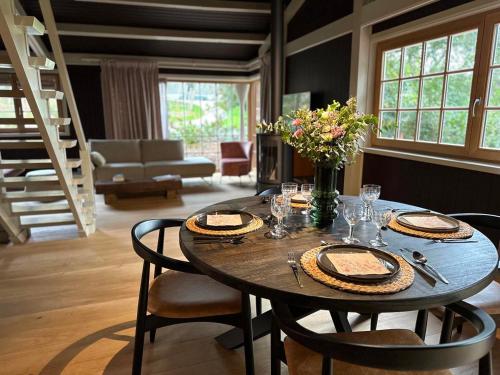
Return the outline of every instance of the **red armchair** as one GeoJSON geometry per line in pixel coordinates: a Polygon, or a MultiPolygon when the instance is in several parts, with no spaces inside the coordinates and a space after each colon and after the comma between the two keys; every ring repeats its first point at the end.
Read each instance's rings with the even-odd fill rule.
{"type": "Polygon", "coordinates": [[[238,176],[247,175],[251,171],[252,155],[253,146],[252,142],[221,142],[221,176],[238,176]]]}

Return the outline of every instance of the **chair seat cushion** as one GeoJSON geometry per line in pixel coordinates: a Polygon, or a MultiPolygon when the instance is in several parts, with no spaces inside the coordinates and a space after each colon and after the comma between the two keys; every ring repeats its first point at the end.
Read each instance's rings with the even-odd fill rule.
{"type": "MultiPolygon", "coordinates": [[[[412,331],[401,329],[391,329],[391,330],[345,333],[335,333],[336,337],[347,339],[354,343],[360,343],[376,345],[424,345],[423,341],[412,331]]],[[[287,336],[285,340],[285,351],[290,375],[314,375],[321,374],[322,362],[322,356],[319,354],[303,346],[287,336]]],[[[333,360],[333,374],[352,375],[352,374],[361,375],[451,375],[451,372],[447,370],[437,371],[398,371],[379,369],[356,365],[338,360],[333,360]]]]}
{"type": "Polygon", "coordinates": [[[150,287],[148,301],[148,311],[153,314],[158,316],[174,318],[188,318],[221,315],[235,314],[241,312],[241,293],[234,289],[226,286],[204,275],[193,274],[169,270],[154,279],[150,287]]]}
{"type": "Polygon", "coordinates": [[[494,280],[490,285],[475,295],[464,301],[472,305],[480,308],[486,312],[491,315],[495,315],[500,314],[500,284],[494,280]]]}

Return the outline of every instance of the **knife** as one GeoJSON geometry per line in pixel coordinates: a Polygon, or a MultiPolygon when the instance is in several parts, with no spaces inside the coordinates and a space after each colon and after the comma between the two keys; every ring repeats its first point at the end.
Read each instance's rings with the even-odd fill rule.
{"type": "Polygon", "coordinates": [[[433,275],[429,272],[421,267],[412,260],[405,255],[403,249],[400,249],[401,254],[400,255],[402,258],[414,268],[424,274],[430,278],[435,282],[437,282],[437,280],[434,275],[433,275]]]}

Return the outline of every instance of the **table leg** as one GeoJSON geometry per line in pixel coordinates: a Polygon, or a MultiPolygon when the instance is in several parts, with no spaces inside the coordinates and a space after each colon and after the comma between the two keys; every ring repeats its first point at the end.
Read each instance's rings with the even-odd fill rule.
{"type": "Polygon", "coordinates": [[[117,201],[117,195],[113,193],[105,193],[104,196],[105,204],[109,205],[117,201]]]}
{"type": "Polygon", "coordinates": [[[450,342],[451,340],[453,325],[455,314],[452,310],[446,308],[444,318],[442,324],[442,328],[440,338],[440,344],[442,344],[450,342]]]}
{"type": "Polygon", "coordinates": [[[426,310],[419,310],[418,312],[415,329],[415,333],[423,340],[425,340],[427,327],[428,315],[428,311],[426,310]]]}
{"type": "MultiPolygon", "coordinates": [[[[254,340],[263,337],[271,332],[272,318],[272,314],[271,310],[270,310],[252,319],[252,326],[253,336],[254,340]]],[[[217,342],[227,349],[235,349],[243,345],[243,334],[240,328],[234,328],[216,337],[217,342]]]]}
{"type": "Polygon", "coordinates": [[[334,310],[330,310],[330,314],[337,332],[352,332],[352,330],[349,322],[347,317],[348,313],[346,312],[334,310]]]}
{"type": "Polygon", "coordinates": [[[282,355],[284,350],[283,346],[283,342],[281,340],[281,331],[275,318],[273,316],[272,320],[271,333],[271,375],[281,375],[281,363],[283,359],[284,359],[282,355]]]}

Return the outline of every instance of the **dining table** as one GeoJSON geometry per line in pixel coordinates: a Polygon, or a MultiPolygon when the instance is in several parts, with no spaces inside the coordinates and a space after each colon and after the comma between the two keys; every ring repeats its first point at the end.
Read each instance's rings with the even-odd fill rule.
{"type": "MultiPolygon", "coordinates": [[[[461,243],[440,243],[429,239],[407,235],[385,227],[382,236],[388,244],[383,250],[400,256],[400,248],[414,249],[425,255],[429,261],[449,282],[433,281],[421,272],[415,271],[413,283],[404,290],[389,294],[358,294],[333,288],[311,278],[298,266],[303,288],[299,285],[287,261],[289,252],[293,251],[299,260],[302,253],[325,243],[342,243],[342,238],[348,234],[348,226],[340,209],[337,217],[330,226],[318,228],[313,224],[310,217],[297,209],[290,213],[285,221],[288,235],[281,239],[275,239],[269,234],[273,222],[269,220],[271,213],[269,199],[260,195],[219,202],[202,209],[192,215],[221,210],[241,210],[265,219],[266,224],[257,230],[246,234],[242,241],[233,243],[220,241],[198,243],[194,238],[199,235],[189,230],[184,223],[179,232],[181,250],[187,259],[199,270],[217,281],[246,293],[270,300],[278,300],[296,306],[301,306],[306,311],[327,310],[337,315],[331,315],[338,330],[350,330],[346,313],[353,312],[370,315],[391,312],[419,311],[420,325],[425,328],[427,310],[463,300],[479,292],[490,284],[498,267],[498,253],[496,247],[483,233],[475,229],[471,238],[461,243]]],[[[375,238],[378,229],[372,222],[362,221],[354,227],[354,236],[359,239],[361,245],[370,246],[368,241],[375,238]]],[[[269,311],[253,319],[254,339],[270,332],[272,316],[269,311]]],[[[424,210],[424,208],[386,200],[376,200],[374,208],[385,208],[395,210],[424,210]]],[[[217,337],[219,342],[229,348],[237,347],[243,341],[237,329],[217,337]]],[[[339,196],[339,202],[360,201],[356,196],[339,196]]]]}

